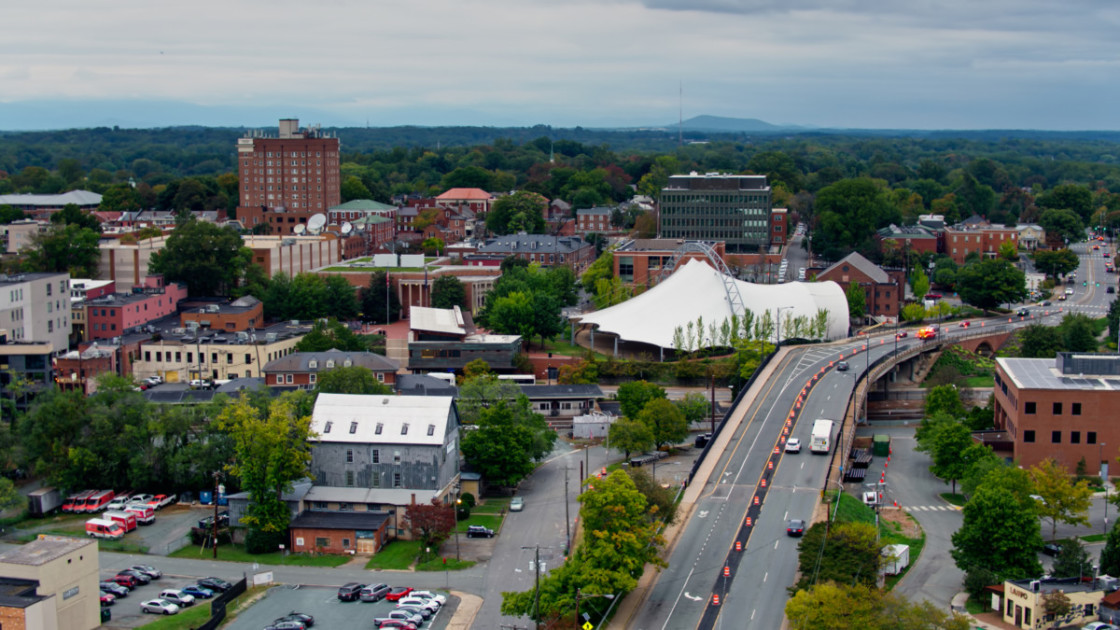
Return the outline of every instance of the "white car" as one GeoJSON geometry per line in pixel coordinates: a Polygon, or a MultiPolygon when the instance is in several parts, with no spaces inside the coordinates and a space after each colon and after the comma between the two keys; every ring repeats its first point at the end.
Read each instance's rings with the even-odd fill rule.
{"type": "Polygon", "coordinates": [[[145,613],[149,613],[169,615],[176,614],[180,611],[179,606],[164,599],[154,599],[141,603],[141,611],[145,613]]]}
{"type": "Polygon", "coordinates": [[[788,453],[799,453],[801,450],[801,444],[799,439],[795,438],[789,438],[785,445],[785,451],[788,453]]]}
{"type": "Polygon", "coordinates": [[[524,506],[524,502],[522,497],[514,497],[511,502],[508,509],[512,512],[518,512],[523,510],[524,506]]]}
{"type": "Polygon", "coordinates": [[[118,496],[105,506],[106,511],[120,511],[125,509],[129,504],[129,500],[126,494],[125,496],[118,496]]]}
{"type": "Polygon", "coordinates": [[[410,606],[418,606],[423,607],[435,612],[440,608],[440,604],[433,599],[418,597],[412,597],[410,592],[410,596],[402,598],[397,602],[397,607],[410,606]]]}
{"type": "Polygon", "coordinates": [[[150,494],[137,494],[130,497],[128,501],[128,505],[147,505],[154,497],[150,494]]]}
{"type": "Polygon", "coordinates": [[[426,591],[422,590],[418,591],[413,590],[409,593],[408,597],[416,597],[430,599],[434,601],[441,606],[446,603],[446,597],[443,595],[434,593],[430,591],[426,591]]]}
{"type": "Polygon", "coordinates": [[[1106,623],[1102,622],[1093,622],[1083,626],[1082,625],[1082,630],[1117,630],[1117,627],[1111,624],[1106,623]]]}
{"type": "Polygon", "coordinates": [[[196,602],[194,596],[183,592],[177,589],[166,589],[160,592],[159,597],[163,600],[170,602],[181,607],[185,607],[193,605],[196,602]]]}

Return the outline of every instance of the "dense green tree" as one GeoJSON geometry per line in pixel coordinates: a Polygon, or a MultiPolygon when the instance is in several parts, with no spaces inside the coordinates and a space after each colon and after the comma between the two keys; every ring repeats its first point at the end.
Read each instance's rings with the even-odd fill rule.
{"type": "Polygon", "coordinates": [[[0,205],[0,224],[9,224],[15,221],[25,219],[26,215],[21,210],[17,209],[10,205],[0,205]]]}
{"type": "Polygon", "coordinates": [[[292,483],[307,476],[310,462],[311,417],[298,414],[294,396],[286,395],[270,402],[265,410],[254,407],[245,397],[229,402],[217,419],[218,425],[232,437],[236,456],[226,468],[227,472],[239,478],[241,485],[249,494],[248,510],[241,520],[249,528],[251,535],[245,542],[249,553],[273,552],[278,544],[286,540],[291,513],[282,499],[282,493],[291,488],[292,483]]]}
{"type": "Polygon", "coordinates": [[[1093,331],[1093,321],[1087,315],[1079,313],[1070,313],[1064,317],[1059,327],[1062,338],[1064,349],[1071,352],[1088,352],[1097,350],[1098,344],[1093,331]]]}
{"type": "Polygon", "coordinates": [[[837,260],[854,249],[870,255],[879,248],[873,237],[877,229],[902,221],[898,211],[889,203],[885,182],[868,178],[844,179],[824,188],[818,192],[814,207],[815,227],[813,234],[813,251],[828,260],[837,260]]]}
{"type": "Polygon", "coordinates": [[[1120,299],[1113,299],[1110,304],[1106,317],[1108,324],[1108,336],[1112,344],[1116,344],[1120,339],[1117,334],[1120,334],[1120,299]]]}
{"type": "Polygon", "coordinates": [[[1027,358],[1053,358],[1057,352],[1063,350],[1064,342],[1058,328],[1041,324],[1031,324],[1018,331],[1020,346],[1020,356],[1027,358]]]}
{"type": "Polygon", "coordinates": [[[1043,228],[1046,233],[1047,245],[1053,249],[1057,249],[1079,240],[1084,236],[1084,225],[1079,215],[1071,209],[1048,209],[1041,214],[1038,220],[1039,225],[1043,228]]]}
{"type": "Polygon", "coordinates": [[[450,275],[441,275],[433,282],[431,292],[431,304],[433,308],[448,309],[458,306],[462,308],[466,308],[466,293],[464,285],[457,277],[450,275]]]}
{"type": "Polygon", "coordinates": [[[925,272],[920,268],[915,268],[910,277],[910,287],[914,296],[919,299],[929,293],[930,285],[929,279],[925,272]]]}
{"type": "MultiPolygon", "coordinates": [[[[457,399],[461,421],[465,424],[477,424],[483,410],[500,403],[506,403],[512,405],[523,395],[518,384],[508,380],[498,379],[496,375],[488,372],[480,373],[464,368],[464,374],[462,378],[457,399]]],[[[513,405],[514,410],[520,410],[519,405],[513,405]]]]}
{"type": "Polygon", "coordinates": [[[932,417],[942,412],[953,418],[961,418],[965,416],[965,411],[960,391],[955,385],[949,384],[931,388],[926,396],[925,407],[926,417],[932,417]]]}
{"type": "Polygon", "coordinates": [[[967,630],[971,627],[967,617],[956,613],[946,613],[929,602],[909,602],[892,592],[887,592],[868,585],[831,582],[819,582],[806,589],[800,590],[786,603],[785,612],[792,630],[967,630]]]}
{"type": "Polygon", "coordinates": [[[1076,254],[1067,248],[1057,250],[1036,250],[1031,256],[1038,270],[1053,278],[1065,275],[1077,269],[1079,265],[1079,260],[1076,254]]]}
{"type": "Polygon", "coordinates": [[[1049,209],[1063,209],[1072,211],[1084,222],[1088,222],[1094,209],[1092,202],[1092,192],[1088,186],[1073,184],[1061,184],[1037,196],[1035,202],[1040,208],[1049,209]]]}
{"type": "Polygon", "coordinates": [[[387,272],[379,271],[371,274],[369,285],[361,290],[360,295],[361,313],[363,321],[382,324],[392,322],[400,317],[401,307],[399,297],[389,286],[387,272]],[[389,321],[385,320],[388,315],[389,321]],[[385,304],[388,299],[388,306],[385,304]]]}
{"type": "Polygon", "coordinates": [[[436,237],[431,237],[424,240],[421,244],[421,248],[426,256],[436,256],[447,253],[446,244],[443,239],[436,237]]]}
{"type": "Polygon", "coordinates": [[[491,209],[485,216],[486,227],[489,232],[499,235],[509,234],[524,231],[531,234],[539,234],[545,231],[544,213],[548,205],[548,201],[541,195],[527,191],[519,191],[510,195],[504,196],[495,201],[491,209]]]}
{"type": "Polygon", "coordinates": [[[1093,576],[1094,572],[1093,564],[1088,553],[1079,539],[1073,538],[1063,542],[1050,570],[1050,575],[1057,578],[1070,577],[1079,578],[1093,576]]]}
{"type": "Polygon", "coordinates": [[[636,420],[646,425],[652,432],[655,445],[658,449],[665,445],[678,444],[688,436],[688,425],[681,411],[670,401],[664,398],[654,398],[646,403],[638,414],[636,420]]]}
{"type": "Polygon", "coordinates": [[[251,250],[243,246],[241,236],[232,227],[220,227],[211,223],[195,220],[191,220],[175,229],[168,239],[163,249],[152,254],[149,269],[153,273],[162,273],[167,281],[185,283],[191,296],[205,296],[228,295],[244,275],[245,270],[252,258],[251,250]]]}
{"type": "Polygon", "coordinates": [[[864,290],[860,287],[858,283],[851,282],[845,292],[849,308],[849,317],[854,320],[862,319],[866,313],[866,298],[864,290]]]}
{"type": "Polygon", "coordinates": [[[57,225],[74,225],[100,233],[102,230],[100,220],[95,216],[81,209],[77,204],[67,204],[59,211],[50,215],[50,223],[57,225]]]}
{"type": "Polygon", "coordinates": [[[824,522],[818,522],[808,528],[798,546],[800,578],[794,588],[804,589],[815,583],[834,581],[874,586],[882,557],[881,552],[882,544],[878,539],[874,525],[862,522],[837,523],[828,528],[824,522]]]}
{"type": "Polygon", "coordinates": [[[1120,519],[1117,519],[1109,531],[1106,539],[1105,546],[1100,555],[1099,570],[1099,575],[1120,575],[1120,519]]]}
{"type": "Polygon", "coordinates": [[[645,407],[648,402],[655,399],[665,399],[667,395],[664,389],[655,384],[640,379],[640,381],[629,381],[622,384],[618,387],[616,395],[620,405],[622,415],[635,420],[638,415],[645,407]]]}
{"type": "Polygon", "coordinates": [[[364,351],[368,349],[367,342],[336,319],[331,318],[327,321],[316,321],[309,332],[297,343],[296,348],[297,352],[322,352],[333,349],[348,351],[364,351]]]}
{"type": "Polygon", "coordinates": [[[1041,517],[1050,520],[1052,526],[1051,539],[1055,539],[1057,523],[1062,522],[1067,524],[1085,526],[1089,524],[1088,513],[1091,504],[1092,492],[1086,479],[1078,480],[1070,476],[1070,471],[1052,459],[1047,459],[1032,467],[1029,471],[1037,496],[1042,498],[1038,501],[1038,512],[1041,517]]]}
{"type": "Polygon", "coordinates": [[[471,165],[457,168],[443,176],[439,186],[445,190],[453,188],[477,188],[486,191],[493,190],[494,174],[482,167],[471,165]]]}
{"type": "Polygon", "coordinates": [[[965,571],[974,566],[986,567],[998,576],[999,580],[1022,579],[1039,575],[1043,572],[1037,554],[1042,545],[1039,522],[1036,513],[1025,506],[1022,499],[994,484],[984,483],[977,489],[963,509],[963,525],[952,537],[953,547],[951,554],[958,567],[965,571]]]}
{"type": "Polygon", "coordinates": [[[542,416],[528,411],[520,402],[512,404],[502,401],[491,406],[480,409],[474,430],[465,432],[461,439],[461,447],[465,460],[486,479],[488,484],[499,486],[514,486],[535,469],[534,461],[548,452],[551,446],[548,436],[555,440],[555,432],[551,431],[542,416]],[[542,453],[541,443],[548,443],[549,449],[542,453]]]}
{"type": "Polygon", "coordinates": [[[938,423],[933,427],[928,439],[929,449],[932,460],[931,472],[939,478],[952,483],[952,492],[956,494],[956,482],[966,474],[968,469],[968,462],[961,457],[961,453],[973,443],[970,430],[962,423],[954,421],[938,423]]]}
{"type": "Polygon", "coordinates": [[[52,226],[48,231],[39,233],[32,237],[32,244],[26,251],[26,264],[29,270],[44,272],[69,272],[72,278],[96,278],[98,262],[100,255],[98,232],[73,224],[52,226]]]}
{"type": "Polygon", "coordinates": [[[338,366],[332,369],[318,373],[315,388],[316,393],[337,393],[341,394],[390,395],[394,393],[392,387],[378,381],[374,376],[371,370],[362,366],[338,366]]]}
{"type": "Polygon", "coordinates": [[[685,419],[686,423],[691,424],[702,422],[707,419],[712,408],[710,403],[703,393],[696,392],[690,392],[683,398],[673,402],[681,412],[685,419]]]}
{"type": "Polygon", "coordinates": [[[628,461],[632,453],[638,453],[650,450],[655,446],[652,430],[644,423],[624,417],[620,417],[611,424],[609,430],[609,442],[612,448],[624,454],[624,459],[628,461]]]}
{"type": "Polygon", "coordinates": [[[963,302],[985,310],[994,309],[1001,304],[1018,302],[1027,296],[1024,273],[1006,260],[994,259],[987,259],[964,266],[956,272],[956,288],[963,302]]]}
{"type": "Polygon", "coordinates": [[[977,443],[969,445],[961,454],[961,458],[966,462],[966,470],[961,479],[961,491],[966,497],[970,497],[983,482],[989,473],[1003,468],[1008,465],[989,446],[977,443]]]}
{"type": "Polygon", "coordinates": [[[372,194],[359,177],[351,175],[344,178],[340,190],[341,199],[343,203],[355,200],[362,200],[371,199],[372,194]]]}
{"type": "Polygon", "coordinates": [[[595,291],[597,282],[601,279],[610,279],[613,275],[613,252],[607,251],[601,254],[585,271],[580,279],[585,292],[590,293],[595,291]]]}
{"type": "Polygon", "coordinates": [[[357,291],[343,276],[327,276],[325,283],[326,314],[335,317],[340,320],[347,321],[356,320],[360,311],[357,291]]]}
{"type": "Polygon", "coordinates": [[[126,212],[141,210],[140,197],[136,189],[125,183],[113,185],[102,193],[102,198],[98,209],[107,212],[126,212]]]}

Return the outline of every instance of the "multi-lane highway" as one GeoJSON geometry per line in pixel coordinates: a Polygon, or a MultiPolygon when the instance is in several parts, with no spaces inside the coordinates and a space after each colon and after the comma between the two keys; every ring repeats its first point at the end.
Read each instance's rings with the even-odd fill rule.
{"type": "MultiPolygon", "coordinates": [[[[790,518],[812,519],[819,506],[820,494],[830,466],[835,464],[830,457],[810,454],[807,449],[797,454],[774,453],[792,410],[797,418],[789,433],[807,445],[814,418],[841,420],[858,375],[877,359],[896,350],[893,334],[820,346],[785,348],[767,368],[767,372],[731,414],[726,428],[702,473],[693,482],[693,490],[698,492],[669,559],[670,566],[658,577],[629,627],[644,629],[731,627],[778,628],[782,624],[787,587],[793,583],[797,565],[797,539],[786,536],[786,524],[790,518]],[[842,357],[851,364],[851,371],[837,372],[833,364],[842,357]],[[809,383],[811,387],[797,408],[798,397],[809,383]],[[736,551],[735,542],[742,544],[742,551],[736,551]]],[[[1105,286],[1115,283],[1116,274],[1104,274],[1104,248],[1095,251],[1081,244],[1075,248],[1083,257],[1075,292],[1070,300],[1032,308],[1029,317],[993,318],[984,322],[984,330],[993,331],[1059,317],[1071,311],[1101,316],[1113,296],[1105,293],[1105,286]]],[[[979,329],[942,326],[942,334],[950,337],[979,333],[979,329]]],[[[896,340],[899,352],[922,342],[912,337],[896,340]]]]}

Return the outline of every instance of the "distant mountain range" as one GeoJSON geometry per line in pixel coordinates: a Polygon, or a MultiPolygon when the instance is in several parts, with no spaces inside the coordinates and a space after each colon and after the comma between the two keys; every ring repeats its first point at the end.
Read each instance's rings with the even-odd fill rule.
{"type": "Polygon", "coordinates": [[[791,131],[806,131],[808,127],[793,125],[777,125],[753,118],[737,118],[706,115],[700,115],[685,120],[681,123],[672,123],[664,126],[665,130],[673,130],[679,128],[685,131],[693,131],[723,133],[775,133],[791,131]]]}

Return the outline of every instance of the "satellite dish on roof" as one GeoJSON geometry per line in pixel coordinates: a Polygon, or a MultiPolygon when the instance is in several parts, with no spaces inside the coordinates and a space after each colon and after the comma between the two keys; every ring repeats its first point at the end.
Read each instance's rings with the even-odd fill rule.
{"type": "Polygon", "coordinates": [[[340,231],[342,235],[346,235],[350,234],[353,230],[353,225],[348,221],[342,223],[340,227],[340,231]]]}
{"type": "Polygon", "coordinates": [[[320,233],[327,223],[327,219],[325,215],[321,213],[317,213],[308,220],[307,227],[307,231],[309,234],[316,235],[320,233]]]}
{"type": "Polygon", "coordinates": [[[299,224],[293,227],[293,233],[297,235],[302,235],[306,232],[307,228],[304,224],[299,224]]]}

